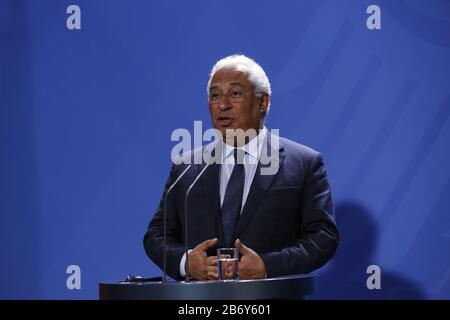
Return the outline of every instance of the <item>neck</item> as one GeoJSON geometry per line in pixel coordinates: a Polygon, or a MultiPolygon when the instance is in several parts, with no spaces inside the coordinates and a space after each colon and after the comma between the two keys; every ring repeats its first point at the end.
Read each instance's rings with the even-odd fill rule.
{"type": "Polygon", "coordinates": [[[263,126],[260,126],[262,127],[256,129],[252,128],[245,131],[241,129],[226,129],[226,133],[223,137],[223,142],[231,146],[236,147],[242,147],[242,146],[247,144],[252,140],[258,136],[263,128],[263,126]],[[228,134],[229,130],[233,131],[232,132],[231,134],[228,134]],[[240,132],[236,130],[240,130],[242,132],[240,132]]]}

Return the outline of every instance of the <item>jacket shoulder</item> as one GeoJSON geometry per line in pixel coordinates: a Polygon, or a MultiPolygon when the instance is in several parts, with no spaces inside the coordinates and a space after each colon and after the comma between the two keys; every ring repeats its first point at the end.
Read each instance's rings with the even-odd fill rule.
{"type": "Polygon", "coordinates": [[[286,154],[292,157],[305,160],[311,160],[321,156],[320,152],[312,148],[302,144],[286,138],[280,137],[280,144],[284,149],[285,154],[286,154]]]}

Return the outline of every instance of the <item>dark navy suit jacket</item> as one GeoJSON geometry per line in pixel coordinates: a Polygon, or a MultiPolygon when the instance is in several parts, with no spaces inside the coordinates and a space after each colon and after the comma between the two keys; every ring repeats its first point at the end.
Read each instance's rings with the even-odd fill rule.
{"type": "MultiPolygon", "coordinates": [[[[251,185],[250,190],[233,236],[233,241],[238,238],[246,245],[258,253],[264,261],[268,277],[272,277],[293,274],[308,273],[324,265],[335,253],[339,239],[339,233],[335,222],[332,198],[322,155],[318,152],[307,147],[284,138],[279,138],[279,153],[278,172],[273,175],[261,175],[260,163],[251,185]]],[[[188,227],[186,231],[184,224],[185,211],[184,206],[186,191],[197,175],[206,164],[198,164],[192,166],[169,194],[167,205],[167,274],[175,279],[180,279],[179,268],[180,262],[185,251],[185,232],[188,232],[188,246],[190,250],[203,241],[217,237],[218,241],[217,247],[224,247],[220,210],[219,180],[220,164],[211,165],[190,192],[188,203],[188,227]]],[[[144,238],[144,246],[147,254],[159,267],[163,269],[163,202],[167,189],[186,168],[186,164],[172,166],[159,206],[149,225],[144,238]]],[[[269,134],[268,150],[274,151],[271,141],[273,136],[269,134]]],[[[215,247],[208,251],[208,255],[215,255],[215,247]]]]}

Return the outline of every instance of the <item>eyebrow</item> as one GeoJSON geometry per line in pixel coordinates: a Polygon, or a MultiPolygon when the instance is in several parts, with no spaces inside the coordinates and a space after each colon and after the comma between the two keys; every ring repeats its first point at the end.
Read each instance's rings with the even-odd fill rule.
{"type": "MultiPolygon", "coordinates": [[[[230,86],[239,86],[243,87],[243,85],[239,82],[231,82],[227,84],[230,86]]],[[[216,89],[220,87],[217,85],[213,85],[210,87],[210,91],[214,89],[216,89]]]]}

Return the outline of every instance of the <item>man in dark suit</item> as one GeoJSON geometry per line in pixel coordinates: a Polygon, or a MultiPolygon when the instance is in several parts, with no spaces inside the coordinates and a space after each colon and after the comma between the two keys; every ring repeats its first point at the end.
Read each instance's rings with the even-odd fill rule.
{"type": "MultiPolygon", "coordinates": [[[[234,246],[239,249],[241,256],[238,269],[240,279],[253,279],[303,273],[308,273],[324,265],[335,253],[339,240],[339,236],[335,221],[331,194],[323,159],[320,153],[300,144],[274,135],[263,124],[270,105],[270,84],[264,71],[256,62],[242,55],[233,55],[218,61],[211,72],[208,88],[209,109],[214,127],[222,136],[223,140],[190,153],[188,158],[194,158],[198,152],[202,157],[206,150],[220,160],[207,168],[190,193],[188,205],[188,228],[184,226],[185,213],[184,202],[187,189],[206,164],[194,164],[180,180],[169,195],[167,201],[167,273],[176,280],[184,276],[187,268],[190,277],[198,280],[217,279],[217,265],[216,248],[234,246]],[[186,260],[184,239],[187,231],[189,252],[186,260]],[[256,132],[253,136],[242,136],[242,132],[256,132]]],[[[163,202],[168,188],[186,168],[186,163],[172,166],[158,210],[151,221],[144,239],[144,247],[149,257],[159,266],[163,266],[163,202]]]]}

